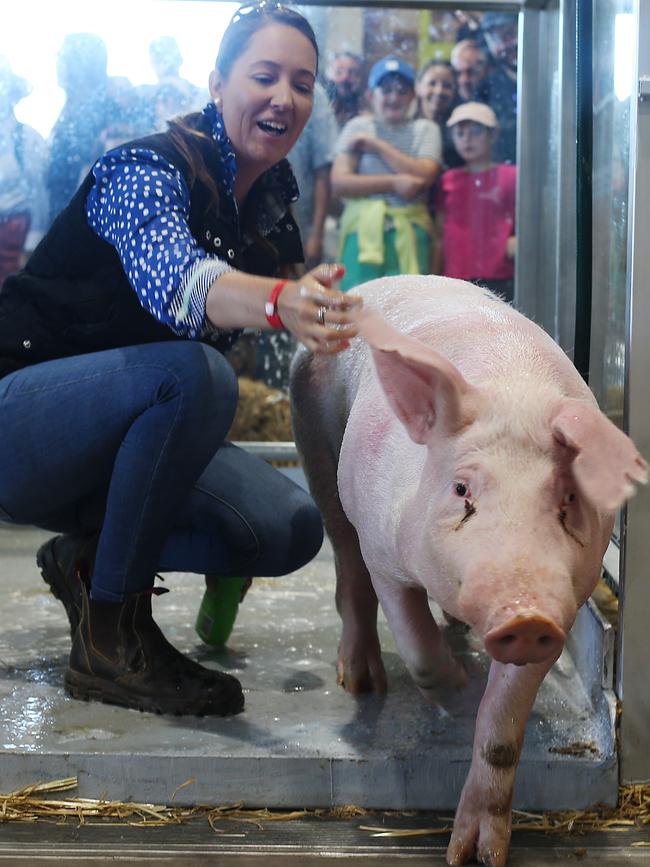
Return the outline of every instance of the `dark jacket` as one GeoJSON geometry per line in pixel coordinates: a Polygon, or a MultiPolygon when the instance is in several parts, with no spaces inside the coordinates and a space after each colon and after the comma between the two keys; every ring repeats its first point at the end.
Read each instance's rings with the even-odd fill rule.
{"type": "MultiPolygon", "coordinates": [[[[28,365],[57,358],[123,346],[159,341],[182,339],[143,308],[125,274],[115,248],[97,236],[87,223],[85,208],[87,196],[94,183],[94,176],[90,173],[63,212],[58,216],[22,271],[6,280],[0,293],[0,376],[28,365]]],[[[237,269],[265,276],[276,276],[281,266],[303,261],[303,252],[298,229],[282,190],[282,179],[290,170],[285,160],[259,178],[249,195],[248,206],[269,218],[264,203],[270,196],[276,204],[273,227],[264,240],[242,237],[234,199],[221,194],[218,209],[208,207],[212,199],[206,185],[198,178],[190,185],[191,173],[188,164],[167,132],[124,145],[150,148],[168,159],[183,175],[190,189],[189,227],[198,245],[224,259],[237,269]]],[[[211,174],[217,178],[222,170],[217,147],[209,138],[201,143],[202,155],[211,174]]],[[[225,350],[240,332],[218,332],[210,338],[218,349],[225,350]]],[[[206,122],[197,114],[192,121],[198,128],[206,122]]]]}

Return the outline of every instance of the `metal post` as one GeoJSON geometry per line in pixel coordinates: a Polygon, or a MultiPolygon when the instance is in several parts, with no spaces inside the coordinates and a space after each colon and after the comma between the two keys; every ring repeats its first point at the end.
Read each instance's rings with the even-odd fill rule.
{"type": "MultiPolygon", "coordinates": [[[[637,70],[634,78],[635,86],[631,102],[630,169],[628,240],[626,387],[625,392],[625,427],[646,459],[650,459],[650,255],[648,247],[650,232],[650,1],[634,0],[634,14],[637,25],[637,43],[629,48],[637,53],[637,70]]],[[[623,708],[620,733],[621,778],[623,782],[650,780],[650,685],[647,662],[650,639],[649,623],[650,611],[650,489],[646,488],[630,501],[622,522],[621,601],[619,642],[618,692],[623,708]]]]}
{"type": "Polygon", "coordinates": [[[593,75],[592,48],[593,37],[592,14],[592,0],[577,0],[576,9],[576,78],[577,160],[576,179],[577,183],[576,236],[576,306],[574,362],[578,370],[587,382],[589,373],[592,293],[592,178],[593,156],[593,75]]]}

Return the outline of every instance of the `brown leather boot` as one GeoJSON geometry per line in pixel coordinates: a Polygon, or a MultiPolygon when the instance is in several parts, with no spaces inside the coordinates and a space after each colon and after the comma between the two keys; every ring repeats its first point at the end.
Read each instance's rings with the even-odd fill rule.
{"type": "Polygon", "coordinates": [[[37,553],[37,562],[43,578],[48,585],[52,594],[64,605],[70,625],[70,633],[73,638],[81,617],[82,599],[82,584],[89,588],[98,542],[98,533],[91,536],[85,536],[68,534],[55,536],[40,547],[37,553]]]}
{"type": "Polygon", "coordinates": [[[82,612],[79,627],[74,636],[68,669],[65,675],[65,690],[75,698],[100,701],[145,711],[161,713],[229,716],[243,710],[244,700],[240,683],[230,675],[203,667],[177,651],[166,639],[152,617],[150,592],[129,596],[123,603],[107,603],[90,599],[82,584],[82,612]]]}

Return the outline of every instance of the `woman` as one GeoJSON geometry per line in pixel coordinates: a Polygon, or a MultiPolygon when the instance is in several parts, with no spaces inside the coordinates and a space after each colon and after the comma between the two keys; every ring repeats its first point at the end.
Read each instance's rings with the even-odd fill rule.
{"type": "Polygon", "coordinates": [[[415,87],[417,99],[417,109],[416,116],[426,118],[436,123],[441,131],[442,137],[443,159],[444,168],[456,167],[464,163],[456,150],[446,123],[458,98],[456,78],[453,67],[446,61],[434,59],[430,61],[420,70],[415,87]]]}
{"type": "Polygon", "coordinates": [[[201,667],[172,648],[151,617],[155,571],[191,571],[227,575],[281,575],[312,559],[322,542],[321,520],[311,499],[273,468],[224,442],[238,401],[235,375],[221,353],[243,328],[285,328],[315,352],[336,353],[355,335],[354,308],[361,302],[328,288],[341,269],[324,265],[298,280],[276,278],[303,257],[300,240],[289,206],[297,191],[285,157],[310,116],[318,53],[312,30],[300,14],[262,2],[239,10],[227,28],[209,84],[213,102],[200,114],[186,116],[167,132],[114,149],[101,158],[20,273],[6,282],[0,295],[0,404],[3,422],[0,464],[0,505],[5,518],[67,533],[44,545],[38,556],[45,580],[66,607],[74,640],[64,684],[73,696],[173,714],[231,714],[244,707],[240,684],[231,676],[201,667]]]}
{"type": "Polygon", "coordinates": [[[333,195],[345,198],[346,202],[341,219],[340,255],[347,272],[341,286],[344,290],[366,280],[392,274],[429,272],[429,255],[433,228],[425,202],[427,193],[441,167],[440,132],[434,123],[425,119],[409,120],[409,111],[414,98],[415,74],[409,64],[399,57],[389,56],[374,64],[368,79],[373,114],[356,117],[346,124],[337,142],[331,179],[333,195]]]}

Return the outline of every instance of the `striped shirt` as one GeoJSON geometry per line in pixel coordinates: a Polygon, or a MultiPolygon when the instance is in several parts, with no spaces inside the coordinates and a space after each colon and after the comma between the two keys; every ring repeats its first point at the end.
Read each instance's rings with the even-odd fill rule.
{"type": "MultiPolygon", "coordinates": [[[[385,141],[412,158],[426,158],[442,163],[442,146],[440,130],[437,124],[427,119],[421,118],[398,124],[386,124],[371,115],[360,115],[350,120],[344,127],[336,143],[335,151],[336,155],[348,152],[351,139],[360,134],[368,135],[385,141]]],[[[382,175],[396,173],[377,153],[362,153],[359,159],[357,173],[361,175],[382,175]]],[[[391,193],[378,193],[367,198],[383,199],[391,206],[402,206],[413,204],[413,200],[408,200],[397,194],[391,193]]]]}

